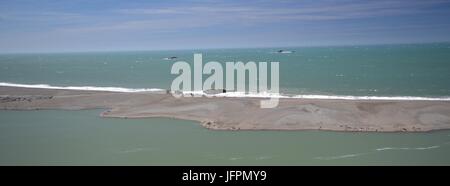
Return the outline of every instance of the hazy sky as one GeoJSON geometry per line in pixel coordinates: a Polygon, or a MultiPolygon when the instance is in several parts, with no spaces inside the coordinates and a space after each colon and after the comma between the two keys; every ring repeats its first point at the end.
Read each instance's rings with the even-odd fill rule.
{"type": "Polygon", "coordinates": [[[165,1],[71,0],[0,0],[0,52],[79,51],[108,50],[144,50],[202,48],[254,47],[287,46],[332,45],[424,42],[439,42],[450,41],[450,0],[379,0],[357,1],[340,0],[336,1],[303,0],[291,1],[287,0],[275,1],[264,0],[256,1],[211,1],[207,0],[189,1],[165,1]]]}

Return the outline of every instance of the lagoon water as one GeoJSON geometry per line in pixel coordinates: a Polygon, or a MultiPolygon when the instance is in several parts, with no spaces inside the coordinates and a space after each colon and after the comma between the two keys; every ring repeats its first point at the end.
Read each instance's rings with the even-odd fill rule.
{"type": "MultiPolygon", "coordinates": [[[[203,128],[196,122],[160,118],[138,119],[116,119],[99,117],[100,110],[66,111],[40,110],[42,111],[0,111],[0,165],[220,165],[423,165],[450,165],[450,130],[424,133],[357,133],[314,131],[211,131],[203,128]]],[[[203,53],[204,63],[211,61],[225,62],[230,61],[280,61],[280,87],[283,94],[310,95],[395,96],[450,97],[450,43],[428,44],[293,48],[281,48],[297,51],[290,54],[280,54],[275,52],[278,48],[193,50],[173,51],[105,52],[43,54],[0,54],[0,82],[22,84],[47,84],[55,86],[107,86],[131,88],[169,88],[172,80],[177,76],[170,74],[170,68],[174,61],[162,60],[166,57],[175,56],[192,64],[193,52],[203,53]]]]}
{"type": "Polygon", "coordinates": [[[195,122],[161,118],[139,119],[116,119],[99,117],[100,110],[62,111],[42,110],[38,111],[0,111],[0,165],[381,165],[450,165],[450,131],[439,131],[427,133],[354,133],[318,131],[211,131],[204,128],[195,122]]]}

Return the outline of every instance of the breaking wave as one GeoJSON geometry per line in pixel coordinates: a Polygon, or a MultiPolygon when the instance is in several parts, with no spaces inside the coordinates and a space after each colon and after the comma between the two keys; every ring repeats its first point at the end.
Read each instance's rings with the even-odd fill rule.
{"type": "Polygon", "coordinates": [[[152,88],[148,89],[143,88],[139,89],[126,88],[118,87],[107,87],[87,86],[53,86],[45,84],[32,84],[34,85],[26,84],[20,84],[10,83],[0,82],[0,86],[15,87],[28,88],[49,89],[70,90],[76,90],[93,91],[97,91],[118,92],[125,92],[129,93],[134,92],[153,92],[166,91],[163,89],[152,88]]]}
{"type": "Polygon", "coordinates": [[[375,149],[369,152],[361,153],[348,154],[336,156],[322,157],[316,157],[313,159],[326,160],[334,160],[338,159],[351,158],[360,156],[374,153],[382,151],[397,150],[427,150],[440,148],[441,146],[450,144],[450,142],[445,142],[440,145],[436,145],[423,147],[383,147],[375,149]]]}
{"type": "MultiPolygon", "coordinates": [[[[343,100],[405,100],[412,101],[416,100],[437,101],[450,101],[450,97],[426,97],[404,96],[362,96],[340,95],[288,95],[273,93],[262,92],[258,93],[232,92],[221,93],[213,94],[208,94],[202,91],[185,91],[181,93],[185,96],[196,96],[219,97],[238,97],[261,98],[277,98],[300,99],[320,99],[343,100]]],[[[166,91],[165,89],[155,88],[138,88],[138,89],[118,87],[108,87],[86,86],[53,86],[46,84],[18,84],[14,83],[0,82],[0,86],[15,87],[30,88],[49,89],[72,90],[100,91],[117,92],[125,92],[129,93],[136,92],[157,92],[166,91]]]]}
{"type": "Polygon", "coordinates": [[[317,157],[313,159],[326,160],[334,160],[339,159],[350,158],[359,156],[367,154],[368,153],[358,153],[354,154],[349,154],[337,156],[325,157],[317,157]]]}

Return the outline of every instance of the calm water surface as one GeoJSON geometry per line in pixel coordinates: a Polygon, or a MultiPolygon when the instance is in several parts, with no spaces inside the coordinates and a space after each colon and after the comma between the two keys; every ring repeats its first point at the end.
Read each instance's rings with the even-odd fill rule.
{"type": "Polygon", "coordinates": [[[0,165],[380,165],[450,165],[450,131],[440,131],[425,133],[357,133],[314,131],[211,131],[203,128],[196,122],[159,118],[139,119],[124,119],[102,118],[98,116],[101,110],[63,111],[42,110],[38,111],[0,111],[0,165]]]}

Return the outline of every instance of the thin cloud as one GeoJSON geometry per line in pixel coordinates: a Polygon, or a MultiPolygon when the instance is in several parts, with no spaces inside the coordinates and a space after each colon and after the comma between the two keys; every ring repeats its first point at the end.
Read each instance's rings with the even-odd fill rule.
{"type": "Polygon", "coordinates": [[[45,11],[43,12],[21,12],[7,13],[0,17],[4,17],[5,22],[6,21],[27,22],[48,22],[63,21],[67,21],[80,20],[87,19],[89,16],[81,14],[76,13],[58,12],[45,11]]]}
{"type": "Polygon", "coordinates": [[[247,6],[232,4],[224,4],[204,6],[180,7],[176,7],[127,9],[122,9],[115,11],[119,13],[138,15],[162,15],[166,16],[171,15],[175,16],[180,15],[186,16],[186,15],[202,17],[210,16],[221,17],[230,17],[249,18],[253,20],[269,21],[292,20],[323,20],[346,19],[355,19],[375,16],[398,15],[411,14],[426,11],[423,9],[442,4],[449,3],[449,1],[440,0],[416,1],[391,1],[344,1],[337,3],[315,3],[311,4],[305,3],[298,3],[297,7],[273,6],[268,7],[254,6],[247,6]]]}
{"type": "Polygon", "coordinates": [[[110,31],[133,30],[144,30],[160,32],[163,31],[173,31],[185,29],[210,27],[217,25],[252,26],[270,23],[291,22],[298,24],[304,21],[323,21],[353,19],[358,19],[381,16],[392,16],[425,13],[429,10],[427,8],[449,3],[449,1],[443,0],[430,0],[426,1],[418,0],[410,0],[406,2],[398,0],[382,0],[378,1],[338,1],[340,2],[320,1],[305,2],[291,1],[263,1],[250,5],[234,2],[230,3],[226,1],[213,3],[196,3],[190,6],[182,6],[178,5],[166,7],[156,7],[146,8],[106,10],[100,11],[103,14],[89,14],[57,12],[33,12],[11,15],[7,16],[9,20],[17,21],[65,23],[63,27],[56,25],[55,30],[67,32],[89,32],[110,31]],[[70,26],[70,22],[83,23],[70,26]]]}
{"type": "Polygon", "coordinates": [[[310,43],[370,43],[382,39],[391,42],[397,42],[422,40],[427,41],[448,41],[450,25],[446,19],[449,14],[450,0],[367,0],[363,1],[349,0],[319,0],[315,1],[305,0],[284,0],[276,1],[264,0],[242,1],[195,1],[120,3],[116,5],[105,5],[100,3],[84,4],[51,1],[38,3],[28,6],[12,1],[0,8],[0,40],[5,41],[0,50],[21,50],[21,47],[33,49],[44,47],[57,50],[62,47],[71,48],[84,48],[102,48],[115,47],[132,48],[163,45],[167,48],[175,48],[189,42],[179,42],[195,40],[192,45],[200,46],[256,46],[310,43]],[[67,4],[77,6],[62,6],[67,4]]]}

